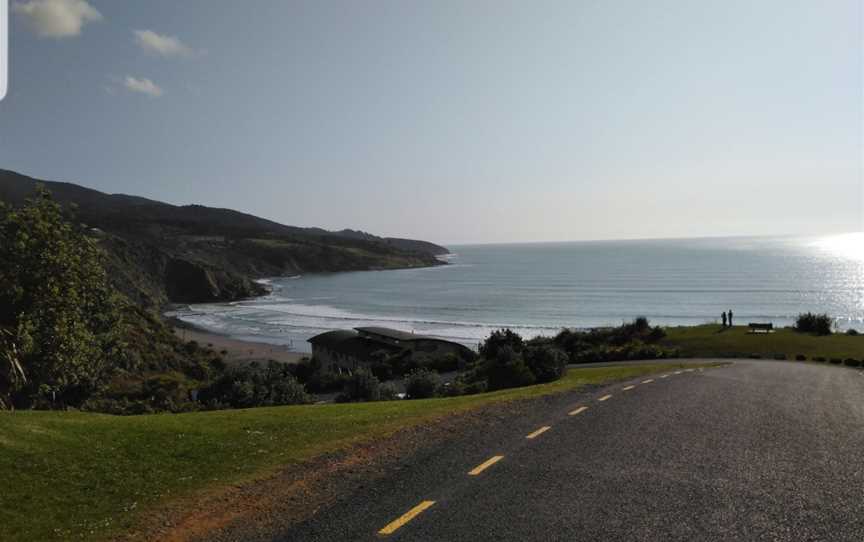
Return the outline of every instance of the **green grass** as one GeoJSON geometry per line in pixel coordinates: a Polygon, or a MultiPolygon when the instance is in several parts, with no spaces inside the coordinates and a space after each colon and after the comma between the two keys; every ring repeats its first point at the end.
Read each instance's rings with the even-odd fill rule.
{"type": "Polygon", "coordinates": [[[333,404],[123,417],[87,413],[24,411],[0,415],[0,541],[32,540],[103,539],[129,528],[140,514],[167,501],[267,475],[283,467],[366,439],[379,438],[399,429],[497,402],[529,398],[669,369],[669,365],[636,365],[632,366],[572,369],[560,382],[456,398],[352,404],[333,404]]]}
{"type": "Polygon", "coordinates": [[[778,329],[769,334],[749,334],[747,326],[737,326],[725,330],[719,325],[702,325],[702,326],[666,328],[667,336],[660,344],[680,348],[683,357],[746,357],[753,354],[757,354],[764,358],[771,358],[776,354],[785,354],[788,358],[793,359],[800,353],[810,359],[814,356],[864,359],[864,336],[852,336],[841,334],[826,336],[816,336],[797,332],[791,329],[778,329]]]}

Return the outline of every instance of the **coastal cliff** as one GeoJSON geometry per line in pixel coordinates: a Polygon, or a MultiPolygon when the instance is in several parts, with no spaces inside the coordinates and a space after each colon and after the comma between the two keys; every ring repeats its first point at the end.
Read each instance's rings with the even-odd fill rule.
{"type": "Polygon", "coordinates": [[[106,249],[110,273],[118,289],[142,305],[157,308],[171,302],[185,303],[227,301],[264,294],[267,290],[255,280],[264,277],[307,273],[405,268],[442,265],[438,256],[449,253],[446,248],[424,241],[381,237],[353,230],[332,232],[323,229],[288,226],[237,211],[196,205],[178,206],[134,196],[104,193],[71,183],[38,180],[10,171],[0,170],[0,201],[18,206],[34,194],[37,184],[43,184],[62,205],[74,213],[75,220],[86,225],[90,235],[106,249]]]}

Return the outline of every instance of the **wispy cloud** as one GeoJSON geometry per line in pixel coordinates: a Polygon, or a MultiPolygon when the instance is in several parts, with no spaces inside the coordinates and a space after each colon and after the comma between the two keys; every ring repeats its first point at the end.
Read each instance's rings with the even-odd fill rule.
{"type": "Polygon", "coordinates": [[[64,38],[78,36],[85,24],[102,20],[104,16],[85,0],[31,0],[13,3],[12,8],[13,12],[26,18],[33,31],[40,37],[57,38],[64,38]]]}
{"type": "Polygon", "coordinates": [[[147,78],[137,78],[127,75],[123,81],[123,86],[128,90],[132,92],[141,93],[149,96],[155,98],[162,96],[163,90],[151,80],[147,78]]]}
{"type": "Polygon", "coordinates": [[[159,34],[151,30],[134,30],[135,39],[135,43],[145,51],[154,54],[166,57],[173,57],[190,58],[198,54],[192,48],[185,44],[177,37],[159,34]]]}

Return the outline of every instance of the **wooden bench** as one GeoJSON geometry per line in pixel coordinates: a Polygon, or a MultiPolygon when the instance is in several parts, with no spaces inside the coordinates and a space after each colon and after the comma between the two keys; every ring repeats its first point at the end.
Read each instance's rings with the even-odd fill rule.
{"type": "Polygon", "coordinates": [[[756,333],[760,332],[765,333],[769,333],[773,332],[773,323],[754,323],[752,322],[748,324],[750,329],[749,333],[756,333]]]}

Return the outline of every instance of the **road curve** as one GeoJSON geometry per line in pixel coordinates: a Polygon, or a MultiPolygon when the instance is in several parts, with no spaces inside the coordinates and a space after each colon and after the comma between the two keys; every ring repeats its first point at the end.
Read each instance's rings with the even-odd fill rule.
{"type": "Polygon", "coordinates": [[[461,435],[407,460],[405,466],[364,487],[348,489],[339,501],[276,538],[285,541],[385,540],[413,541],[480,540],[546,541],[553,540],[864,540],[864,377],[860,371],[835,366],[792,362],[738,360],[723,368],[669,372],[535,402],[517,416],[485,432],[461,435]]]}

